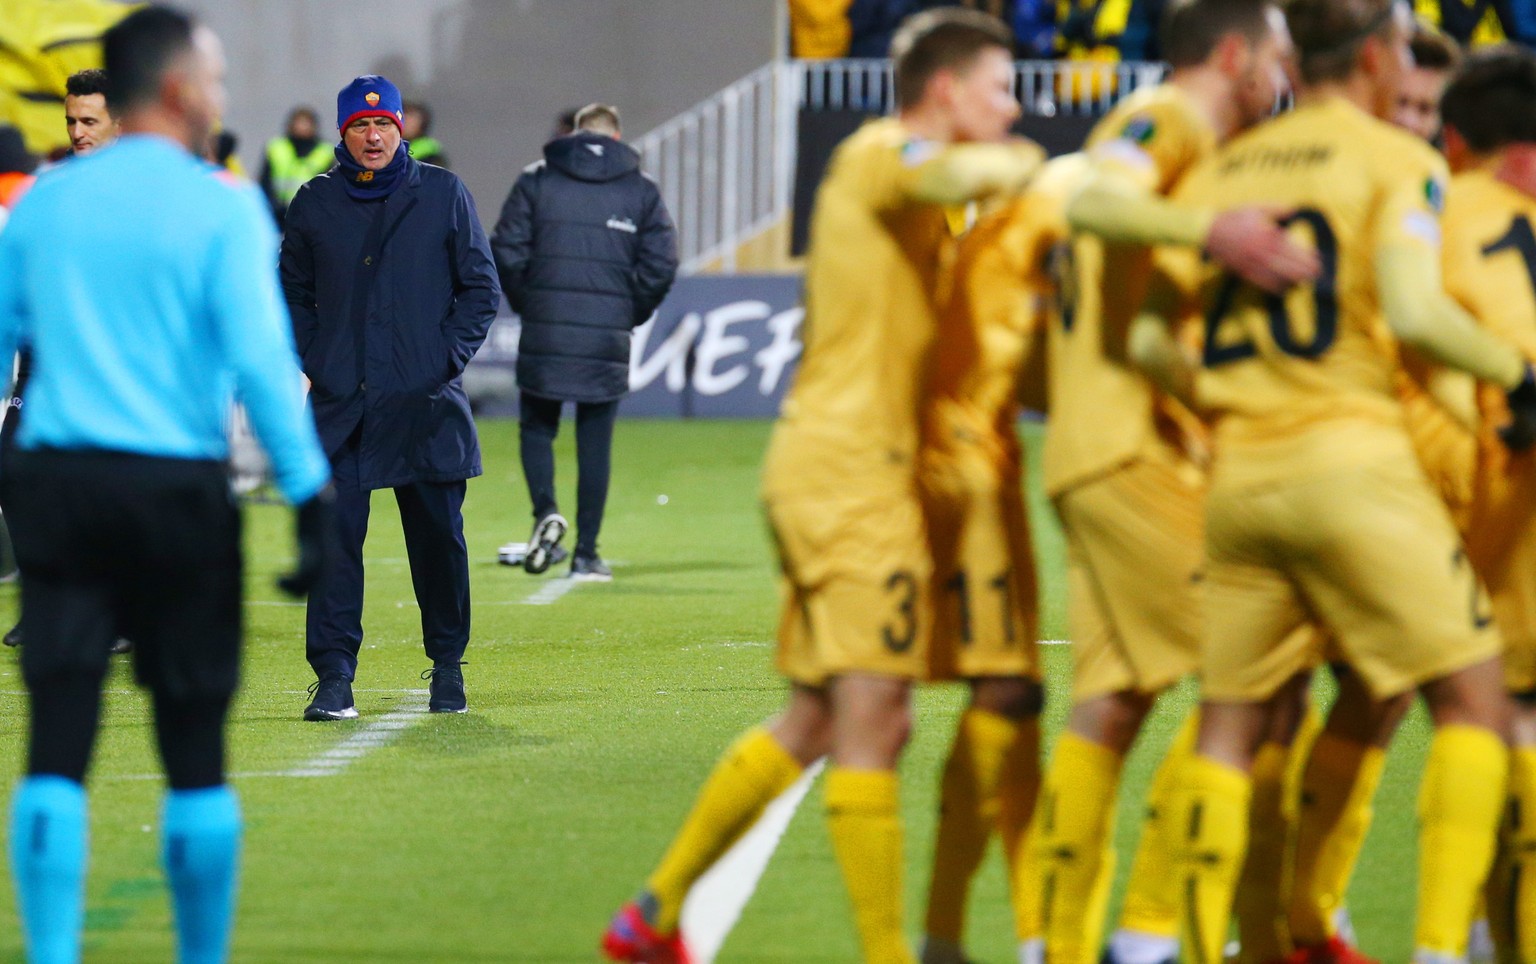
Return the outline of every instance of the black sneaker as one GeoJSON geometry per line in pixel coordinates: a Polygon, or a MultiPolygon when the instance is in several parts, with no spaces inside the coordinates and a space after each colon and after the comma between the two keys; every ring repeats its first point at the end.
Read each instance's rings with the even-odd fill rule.
{"type": "Polygon", "coordinates": [[[3,635],[3,641],[4,645],[10,647],[17,647],[21,646],[23,641],[22,626],[19,622],[3,635]]]}
{"type": "Polygon", "coordinates": [[[573,557],[570,572],[570,578],[577,581],[600,582],[611,582],[613,577],[610,569],[596,554],[590,555],[577,554],[573,557]]]}
{"type": "Polygon", "coordinates": [[[422,672],[421,679],[430,679],[429,711],[435,713],[464,713],[468,711],[466,694],[462,670],[463,661],[449,661],[435,664],[433,668],[422,672]]]}
{"type": "Polygon", "coordinates": [[[324,721],[354,719],[359,716],[354,704],[350,681],[340,676],[333,675],[321,678],[309,687],[309,691],[313,696],[311,703],[304,709],[304,720],[309,721],[324,721]]]}
{"type": "Polygon", "coordinates": [[[538,520],[531,534],[523,562],[524,570],[531,574],[540,574],[546,571],[554,559],[553,555],[568,528],[568,522],[558,513],[551,513],[538,520]]]}
{"type": "Polygon", "coordinates": [[[133,643],[129,640],[122,637],[117,637],[114,641],[110,649],[110,653],[116,655],[131,653],[133,649],[133,643]]]}

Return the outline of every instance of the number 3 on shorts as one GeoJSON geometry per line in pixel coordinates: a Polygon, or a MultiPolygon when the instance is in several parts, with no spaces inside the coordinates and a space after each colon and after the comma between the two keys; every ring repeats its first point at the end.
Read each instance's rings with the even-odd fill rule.
{"type": "Polygon", "coordinates": [[[896,596],[896,619],[882,627],[881,633],[884,646],[893,653],[904,653],[910,649],[915,639],[917,627],[916,622],[917,580],[913,574],[904,570],[897,570],[885,582],[885,588],[896,596]]]}

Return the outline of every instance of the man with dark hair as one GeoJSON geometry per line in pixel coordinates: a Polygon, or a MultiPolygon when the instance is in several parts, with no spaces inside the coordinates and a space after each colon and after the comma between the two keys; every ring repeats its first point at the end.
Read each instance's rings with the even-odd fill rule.
{"type": "Polygon", "coordinates": [[[222,52],[214,34],[167,8],[136,10],[105,35],[105,61],[114,79],[109,96],[125,135],[113,149],[73,161],[40,179],[0,237],[0,358],[24,340],[38,358],[25,421],[1,481],[19,510],[13,523],[29,637],[20,658],[32,716],[27,776],[15,789],[8,837],[22,925],[31,961],[78,962],[84,913],[87,824],[85,778],[98,725],[108,649],[118,626],[133,635],[135,676],[151,693],[156,735],[169,786],[163,810],[163,862],[172,893],[179,961],[220,962],[228,958],[242,826],[236,794],[224,783],[224,723],[239,674],[242,578],[239,511],[228,495],[226,425],[233,397],[240,398],[274,463],[279,487],[298,508],[300,568],[282,584],[300,595],[316,582],[326,564],[330,490],[323,455],[303,411],[292,344],[274,277],[257,267],[275,259],[277,241],[257,193],[211,171],[197,156],[224,105],[222,52]],[[82,205],[114,212],[110,218],[71,217],[82,205]]]}
{"type": "Polygon", "coordinates": [[[1444,91],[1461,58],[1461,49],[1451,38],[1427,24],[1418,22],[1410,45],[1414,65],[1404,76],[1394,123],[1431,143],[1438,142],[1441,127],[1440,102],[1444,91]]]}
{"type": "Polygon", "coordinates": [[[1511,44],[1476,50],[1462,65],[1444,92],[1441,103],[1448,160],[1454,172],[1461,173],[1481,164],[1509,145],[1536,143],[1536,67],[1536,61],[1529,50],[1511,44]]]}
{"type": "Polygon", "coordinates": [[[263,164],[260,176],[260,186],[267,197],[279,228],[283,225],[288,205],[305,182],[330,169],[334,162],[332,146],[318,138],[318,116],[313,108],[299,105],[290,112],[283,136],[269,141],[265,147],[263,164]]]}
{"type": "Polygon", "coordinates": [[[629,392],[631,330],[648,320],[671,286],[678,266],[675,230],[656,183],[641,172],[638,152],[622,142],[617,108],[593,103],[576,112],[576,132],[545,144],[544,159],[524,170],[509,195],[491,241],[503,288],[523,324],[516,372],[520,390],[520,453],[535,523],[522,563],[527,573],[541,573],[562,557],[558,544],[568,527],[555,498],[553,446],[564,402],[575,402],[578,464],[577,542],[569,575],[580,580],[609,582],[612,573],[598,554],[598,539],[609,485],[612,438],[620,400],[629,392]]]}
{"type": "MultiPolygon", "coordinates": [[[[118,137],[120,126],[108,101],[108,80],[106,71],[101,69],[85,69],[71,75],[66,82],[65,113],[66,126],[72,147],[70,157],[86,156],[110,144],[118,137]]],[[[32,363],[30,352],[25,345],[20,346],[17,374],[0,432],[0,451],[7,449],[20,423],[24,397],[31,373],[32,363]]],[[[3,636],[3,644],[13,647],[22,645],[24,638],[23,624],[19,621],[3,636]]],[[[125,638],[118,638],[112,646],[115,654],[127,653],[133,644],[125,638]]]]}
{"type": "MultiPolygon", "coordinates": [[[[1031,841],[1042,879],[1044,941],[1050,961],[1075,964],[1097,961],[1108,907],[1114,825],[1123,764],[1158,696],[1197,669],[1199,577],[1204,554],[1199,517],[1205,488],[1197,421],[1128,364],[1128,329],[1151,275],[1153,244],[1202,250],[1272,291],[1315,271],[1315,258],[1288,243],[1270,214],[1251,206],[1226,210],[1175,204],[1167,198],[1192,168],[1219,145],[1268,116],[1285,85],[1289,40],[1279,8],[1266,0],[1175,0],[1163,11],[1163,45],[1174,69],[1165,83],[1124,98],[1094,129],[1086,146],[1090,173],[1066,210],[1074,235],[1059,258],[1065,300],[1058,323],[1048,326],[1050,413],[1043,453],[1044,480],[1068,539],[1069,622],[1074,643],[1071,706],[1066,727],[1052,751],[1031,841]]],[[[1181,738],[1168,751],[1153,783],[1120,921],[1106,954],[1109,961],[1158,962],[1177,956],[1175,908],[1164,896],[1169,837],[1164,828],[1165,803],[1189,740],[1181,738]]]]}
{"type": "Polygon", "coordinates": [[[1021,192],[1044,156],[1036,145],[1006,137],[1020,109],[1012,94],[1011,38],[1004,24],[976,11],[943,9],[906,20],[893,42],[900,105],[897,116],[870,122],[840,145],[817,195],[806,274],[807,345],[798,377],[776,424],[765,461],[762,494],[780,560],[784,593],[777,663],[791,684],[784,713],[743,735],[718,762],[671,846],[637,898],[619,910],[603,940],[604,952],[617,961],[687,960],[687,947],[678,925],[682,901],[694,882],[813,761],[830,754],[826,786],[827,821],[834,852],[850,896],[864,960],[873,964],[912,964],[903,928],[901,828],[896,767],[910,730],[910,686],[927,672],[931,561],[916,485],[919,428],[928,405],[923,380],[937,332],[941,272],[952,250],[945,207],[1021,192]]]}
{"type": "Polygon", "coordinates": [[[65,119],[73,156],[83,156],[101,148],[117,137],[120,128],[109,105],[107,72],[100,69],[86,69],[71,75],[66,82],[65,119]]]}
{"type": "MultiPolygon", "coordinates": [[[[1287,9],[1303,78],[1296,109],[1221,150],[1186,179],[1176,199],[1215,206],[1264,203],[1281,206],[1323,257],[1318,280],[1279,297],[1258,293],[1189,252],[1168,252],[1133,334],[1134,356],[1164,388],[1207,415],[1214,424],[1212,485],[1205,509],[1208,551],[1201,660],[1202,703],[1196,754],[1185,764],[1168,813],[1181,834],[1171,875],[1190,959],[1221,960],[1236,877],[1247,845],[1256,750],[1271,725],[1277,692],[1315,658],[1316,644],[1296,632],[1316,620],[1375,700],[1421,692],[1435,727],[1420,787],[1415,962],[1464,960],[1473,910],[1490,867],[1509,774],[1499,632],[1449,513],[1415,456],[1395,390],[1403,345],[1435,364],[1472,375],[1497,390],[1513,419],[1502,437],[1517,448],[1536,442],[1536,385],[1529,362],[1516,346],[1481,329],[1443,286],[1440,214],[1446,198],[1444,161],[1427,144],[1388,123],[1396,108],[1413,23],[1406,8],[1389,0],[1292,0],[1287,9]],[[1203,316],[1205,336],[1198,376],[1168,325],[1203,316]]],[[[1337,960],[1337,946],[1307,960],[1337,960]]]]}
{"type": "Polygon", "coordinates": [[[313,412],[336,480],[343,555],[333,577],[310,599],[306,622],[306,654],[317,679],[304,719],[315,721],[356,718],[351,690],[363,637],[363,553],[373,489],[392,489],[399,508],[426,654],[432,660],[429,709],[435,713],[468,711],[461,666],[471,627],[469,574],[462,511],[467,479],[481,474],[480,447],[460,375],[486,336],[501,297],[489,247],[469,192],[457,175],[408,157],[401,132],[403,109],[398,89],[385,77],[364,74],[338,93],[336,167],[304,184],[288,209],[279,268],[304,372],[310,378],[313,412]]]}

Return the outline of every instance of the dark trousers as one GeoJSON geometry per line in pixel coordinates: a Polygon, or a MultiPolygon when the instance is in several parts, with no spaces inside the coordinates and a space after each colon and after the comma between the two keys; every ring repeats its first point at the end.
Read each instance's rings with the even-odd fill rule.
{"type": "Polygon", "coordinates": [[[28,773],[57,775],[83,782],[95,741],[110,647],[120,628],[136,642],[131,659],[137,680],[152,691],[160,750],[173,789],[212,787],[223,782],[223,720],[239,678],[242,580],[240,513],[231,496],[224,464],[99,451],[8,452],[3,487],[7,506],[16,506],[16,542],[25,576],[21,593],[28,634],[19,662],[32,702],[28,773]]]}
{"type": "MultiPolygon", "coordinates": [[[[578,476],[576,530],[577,534],[576,555],[596,556],[599,531],[601,527],[610,480],[612,439],[619,403],[615,400],[601,403],[576,402],[578,476]]],[[[553,443],[558,433],[562,402],[522,393],[520,397],[520,445],[522,465],[536,520],[558,510],[555,494],[553,443]]]]}
{"type": "MultiPolygon", "coordinates": [[[[462,507],[466,490],[465,481],[439,483],[419,482],[393,488],[400,514],[415,595],[420,609],[425,655],[435,663],[459,661],[468,643],[471,619],[467,546],[463,534],[462,507]]],[[[364,595],[363,549],[369,516],[371,491],[359,487],[358,437],[356,433],[332,459],[332,473],[337,492],[336,508],[341,548],[340,557],[319,588],[309,596],[306,623],[307,659],[318,677],[337,675],[353,680],[363,637],[362,614],[364,595]]]]}

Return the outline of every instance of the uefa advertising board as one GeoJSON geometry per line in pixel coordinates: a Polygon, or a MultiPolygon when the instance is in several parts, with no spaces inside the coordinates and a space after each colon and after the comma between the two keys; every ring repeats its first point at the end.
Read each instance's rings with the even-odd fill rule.
{"type": "MultiPolygon", "coordinates": [[[[799,275],[732,275],[681,277],[651,320],[635,330],[631,350],[630,395],[621,405],[622,415],[649,417],[753,418],[774,416],[801,355],[802,279],[799,275]]],[[[499,316],[483,347],[465,373],[465,386],[478,413],[488,415],[516,412],[515,368],[520,327],[515,315],[499,316]]]]}

